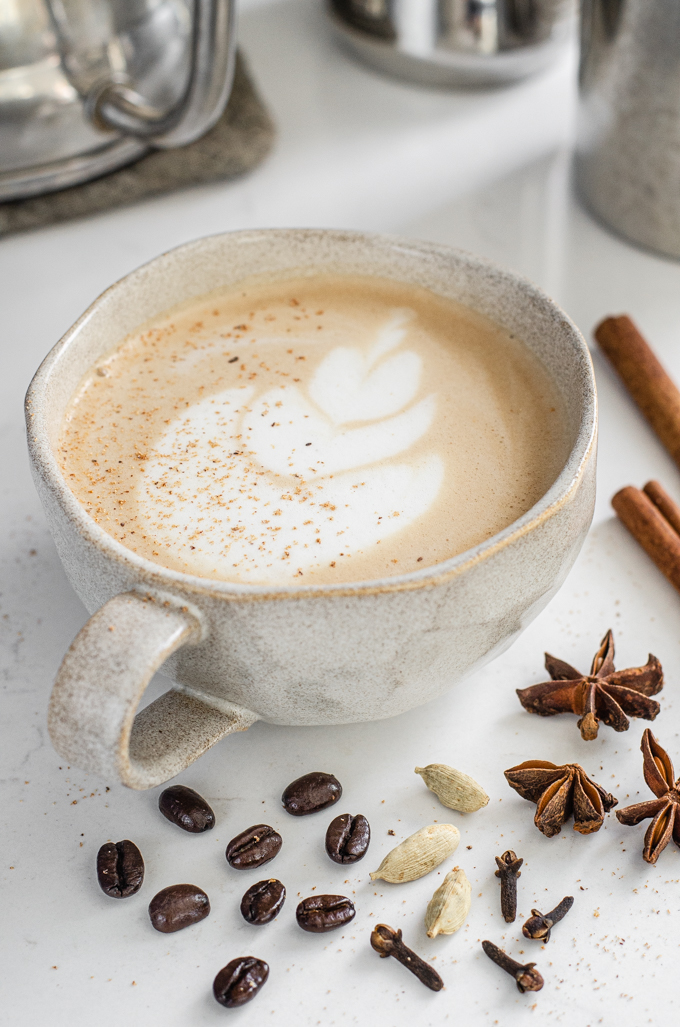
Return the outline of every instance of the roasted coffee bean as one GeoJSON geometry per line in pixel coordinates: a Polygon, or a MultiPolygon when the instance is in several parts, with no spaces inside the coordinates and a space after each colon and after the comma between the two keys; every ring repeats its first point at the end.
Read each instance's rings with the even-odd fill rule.
{"type": "Polygon", "coordinates": [[[272,860],[279,853],[282,843],[282,839],[279,833],[269,826],[261,824],[250,828],[231,840],[226,849],[226,859],[234,869],[254,869],[272,860]]]}
{"type": "Polygon", "coordinates": [[[144,863],[140,850],[131,840],[123,840],[116,843],[108,842],[100,847],[97,857],[97,876],[101,888],[108,896],[117,898],[130,896],[138,892],[142,885],[144,877],[144,863]]]}
{"type": "Polygon", "coordinates": [[[203,797],[193,789],[182,785],[174,785],[164,790],[159,797],[159,809],[166,818],[187,832],[199,833],[212,829],[215,824],[215,815],[212,809],[203,797]]]}
{"type": "Polygon", "coordinates": [[[207,894],[199,887],[189,884],[178,884],[167,887],[156,894],[149,905],[149,913],[153,927],[163,933],[173,933],[198,922],[208,916],[210,912],[210,904],[207,894]]]}
{"type": "Polygon", "coordinates": [[[282,883],[275,878],[258,882],[249,888],[244,895],[240,907],[242,915],[247,922],[256,925],[263,925],[269,923],[278,915],[285,901],[286,891],[282,883]]]}
{"type": "Polygon", "coordinates": [[[367,852],[370,841],[370,827],[366,818],[362,815],[353,816],[348,813],[337,817],[332,821],[327,830],[325,842],[326,850],[332,861],[341,864],[350,864],[361,860],[367,852]]]}
{"type": "Polygon", "coordinates": [[[269,966],[265,961],[252,957],[240,957],[229,962],[217,975],[213,984],[213,990],[216,1000],[224,1006],[229,1008],[241,1006],[256,996],[269,976],[269,966]]]}
{"type": "Polygon", "coordinates": [[[297,779],[287,786],[282,795],[282,803],[287,812],[295,816],[302,816],[320,811],[336,803],[342,795],[342,786],[333,775],[321,772],[313,772],[297,779]]]}
{"type": "Polygon", "coordinates": [[[298,906],[296,912],[297,922],[303,930],[313,933],[323,933],[346,925],[354,918],[356,910],[350,898],[338,895],[319,895],[306,898],[298,906]]]}

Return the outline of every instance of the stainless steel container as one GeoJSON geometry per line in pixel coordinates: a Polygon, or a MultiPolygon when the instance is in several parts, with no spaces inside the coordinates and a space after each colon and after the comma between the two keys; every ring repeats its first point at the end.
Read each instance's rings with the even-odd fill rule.
{"type": "Polygon", "coordinates": [[[589,209],[610,228],[637,244],[668,256],[680,257],[680,0],[582,0],[582,55],[581,59],[579,133],[576,160],[576,186],[589,209]]]}
{"type": "Polygon", "coordinates": [[[423,84],[442,86],[493,86],[520,80],[545,68],[552,62],[571,34],[575,9],[573,0],[327,0],[327,7],[339,35],[356,55],[383,72],[423,84]]]}
{"type": "Polygon", "coordinates": [[[108,172],[143,155],[150,147],[168,148],[188,144],[208,130],[222,113],[230,92],[235,56],[234,0],[0,0],[0,201],[56,190],[108,172]]]}

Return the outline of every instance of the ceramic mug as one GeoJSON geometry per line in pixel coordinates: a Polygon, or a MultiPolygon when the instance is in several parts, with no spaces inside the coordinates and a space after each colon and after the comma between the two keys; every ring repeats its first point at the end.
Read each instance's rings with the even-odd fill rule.
{"type": "Polygon", "coordinates": [[[149,788],[171,779],[222,737],[262,719],[271,723],[297,725],[334,724],[388,718],[435,698],[505,649],[550,600],[571,568],[587,533],[594,506],[597,420],[593,370],[585,340],[567,316],[534,285],[475,256],[432,243],[342,231],[266,230],[228,233],[190,243],[161,256],[125,277],[100,296],[48,355],[33,379],[26,400],[28,442],[34,477],[62,563],[73,586],[92,615],[65,655],[50,700],[48,731],[62,759],[133,788],[149,788]],[[411,573],[357,583],[269,587],[205,579],[165,568],[123,547],[86,513],[63,478],[55,452],[66,406],[84,374],[142,323],[180,302],[259,273],[284,276],[321,272],[379,275],[420,286],[459,301],[495,320],[523,341],[548,369],[565,398],[571,454],[555,483],[529,511],[498,534],[458,556],[411,573]],[[137,708],[150,678],[161,666],[173,683],[170,690],[138,714],[137,708]]]}

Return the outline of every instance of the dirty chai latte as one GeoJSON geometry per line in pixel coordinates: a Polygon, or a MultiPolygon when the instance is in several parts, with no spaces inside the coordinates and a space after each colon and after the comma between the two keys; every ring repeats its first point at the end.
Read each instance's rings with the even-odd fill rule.
{"type": "Polygon", "coordinates": [[[358,581],[411,572],[453,556],[486,539],[526,512],[552,484],[565,462],[568,450],[562,401],[546,371],[521,343],[481,314],[423,289],[379,278],[322,275],[275,281],[253,280],[180,306],[142,327],[90,371],[71,400],[62,428],[59,451],[62,470],[75,495],[94,519],[127,548],[166,567],[202,577],[261,585],[302,585],[358,581]]]}

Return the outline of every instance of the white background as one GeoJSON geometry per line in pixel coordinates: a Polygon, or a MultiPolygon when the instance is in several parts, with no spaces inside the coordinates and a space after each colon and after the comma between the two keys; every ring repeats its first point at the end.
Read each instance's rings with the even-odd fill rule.
{"type": "Polygon", "coordinates": [[[437,702],[391,721],[342,727],[293,729],[257,724],[248,733],[227,739],[179,778],[208,797],[219,819],[215,830],[201,837],[186,836],[157,813],[158,791],[133,793],[61,764],[44,729],[48,693],[61,657],[87,615],[63,575],[28,473],[22,423],[22,395],[39,361],[92,299],[112,281],[166,249],[203,234],[246,227],[315,225],[384,231],[445,242],[483,253],[536,280],[562,304],[590,340],[595,323],[608,313],[631,312],[675,376],[680,379],[680,265],[637,251],[597,226],[571,197],[568,162],[575,104],[575,57],[571,52],[549,73],[511,89],[463,94],[430,91],[390,81],[360,67],[335,46],[318,4],[308,0],[247,4],[241,19],[241,42],[280,133],[266,164],[243,181],[197,189],[83,221],[0,240],[0,312],[2,336],[0,424],[2,688],[3,883],[0,1023],[58,1027],[244,1024],[476,1024],[644,1024],[677,1019],[679,850],[671,844],[654,868],[641,861],[644,827],[624,828],[610,814],[599,834],[583,838],[568,828],[549,841],[532,826],[533,809],[506,786],[501,771],[529,757],[578,762],[624,804],[649,796],[641,776],[640,721],[620,736],[603,726],[597,742],[581,742],[574,717],[545,720],[523,713],[513,690],[544,679],[542,653],[545,648],[586,671],[604,630],[615,628],[618,667],[642,664],[651,650],[663,661],[667,681],[654,731],[680,768],[680,599],[613,518],[608,500],[619,487],[657,477],[678,498],[678,473],[596,350],[594,356],[601,406],[598,506],[593,528],[574,569],[557,597],[505,656],[437,702]],[[340,810],[367,815],[374,834],[367,859],[346,871],[327,860],[322,841],[330,814],[297,820],[282,812],[278,798],[288,781],[314,768],[334,772],[345,786],[340,810]],[[367,877],[394,843],[432,820],[455,822],[463,833],[459,851],[440,871],[410,885],[373,887],[367,877]],[[208,920],[175,936],[158,935],[150,926],[145,907],[158,888],[187,880],[206,888],[214,908],[208,920]],[[474,887],[469,923],[458,934],[429,941],[423,929],[424,906],[450,864],[463,866],[474,887]],[[136,897],[115,903],[98,890],[94,872],[95,855],[103,841],[134,838],[146,858],[146,884],[136,897]],[[434,760],[471,772],[492,796],[488,808],[467,816],[444,810],[412,770],[434,760]],[[239,1011],[224,1010],[211,997],[212,977],[231,957],[257,954],[271,963],[270,979],[256,1001],[239,1011]],[[441,971],[447,990],[431,994],[392,960],[380,961],[367,942],[373,922],[402,927],[407,941],[441,971]],[[294,905],[313,890],[350,893],[358,910],[350,929],[323,937],[303,934],[294,923],[294,905]],[[237,874],[224,861],[224,848],[233,835],[262,820],[283,832],[284,850],[266,870],[237,874]],[[271,873],[285,881],[289,898],[277,922],[260,929],[244,924],[237,908],[248,885],[271,873]],[[542,993],[523,995],[480,951],[486,937],[537,963],[547,982],[542,993]],[[510,846],[524,857],[517,923],[506,926],[500,915],[494,856],[510,846]],[[522,940],[519,927],[534,905],[545,911],[567,894],[576,896],[574,908],[546,946],[522,940]]]}

